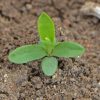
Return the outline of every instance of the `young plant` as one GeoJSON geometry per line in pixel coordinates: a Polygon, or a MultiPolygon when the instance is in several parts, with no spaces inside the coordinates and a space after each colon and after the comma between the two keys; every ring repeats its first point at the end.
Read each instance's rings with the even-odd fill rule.
{"type": "Polygon", "coordinates": [[[54,23],[50,17],[44,12],[40,15],[40,16],[38,20],[38,30],[40,38],[40,42],[39,40],[38,44],[34,44],[26,45],[16,48],[14,51],[10,52],[9,56],[8,57],[11,62],[18,64],[27,63],[27,62],[43,58],[41,65],[43,73],[48,76],[52,76],[56,71],[58,66],[58,62],[56,57],[63,57],[67,58],[72,57],[76,57],[81,56],[84,52],[85,51],[84,47],[77,43],[73,42],[58,42],[56,41],[55,32],[55,28],[54,23]]]}

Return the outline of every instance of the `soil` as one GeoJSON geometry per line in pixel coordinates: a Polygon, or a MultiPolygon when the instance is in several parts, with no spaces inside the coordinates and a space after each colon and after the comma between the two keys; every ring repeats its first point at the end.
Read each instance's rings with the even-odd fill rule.
{"type": "Polygon", "coordinates": [[[100,100],[100,19],[96,18],[97,17],[82,15],[80,11],[81,7],[88,1],[91,1],[100,4],[100,0],[45,0],[0,0],[0,100],[100,100]],[[40,64],[41,60],[30,62],[26,64],[17,65],[10,62],[9,62],[7,57],[10,51],[16,48],[25,44],[30,44],[37,43],[39,39],[37,29],[37,19],[40,14],[43,10],[44,11],[48,13],[53,19],[55,23],[56,29],[56,35],[58,40],[61,41],[69,41],[69,40],[77,42],[81,44],[86,48],[86,52],[85,53],[82,57],[78,58],[70,58],[66,59],[62,58],[58,59],[59,61],[59,67],[57,71],[54,76],[50,77],[46,77],[42,72],[40,66],[40,64]]]}

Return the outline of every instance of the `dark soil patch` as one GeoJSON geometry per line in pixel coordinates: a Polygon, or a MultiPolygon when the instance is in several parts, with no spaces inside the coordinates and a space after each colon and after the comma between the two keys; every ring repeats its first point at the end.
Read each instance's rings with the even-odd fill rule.
{"type": "Polygon", "coordinates": [[[61,0],[7,0],[0,0],[0,100],[100,100],[100,44],[100,22],[97,18],[89,16],[82,16],[79,12],[80,9],[85,2],[90,1],[96,2],[100,4],[100,0],[61,0]],[[72,59],[71,58],[67,59],[62,59],[64,58],[59,59],[59,68],[56,73],[53,77],[48,77],[44,76],[40,69],[40,64],[41,60],[33,62],[31,62],[27,64],[19,65],[13,64],[9,62],[7,57],[10,50],[12,50],[17,47],[22,45],[27,44],[37,43],[39,39],[37,35],[37,19],[40,14],[42,11],[46,11],[52,17],[56,24],[56,31],[57,39],[61,41],[67,40],[75,41],[80,43],[86,47],[86,51],[84,55],[80,58],[72,59]]]}

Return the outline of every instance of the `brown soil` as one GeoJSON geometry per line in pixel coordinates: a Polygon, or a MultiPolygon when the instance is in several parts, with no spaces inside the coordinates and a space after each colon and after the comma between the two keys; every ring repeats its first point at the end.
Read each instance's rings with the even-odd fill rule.
{"type": "Polygon", "coordinates": [[[79,12],[82,6],[88,1],[92,1],[100,4],[100,0],[45,0],[0,0],[0,100],[100,100],[100,44],[100,19],[91,16],[87,16],[83,15],[79,12]],[[7,57],[10,50],[12,50],[19,46],[26,44],[28,44],[37,43],[39,39],[37,29],[37,19],[40,14],[43,11],[47,12],[51,17],[52,17],[56,24],[56,30],[57,39],[61,41],[68,40],[75,41],[80,43],[85,46],[86,50],[85,54],[80,58],[72,59],[71,58],[67,59],[60,58],[59,61],[59,68],[56,73],[53,77],[48,77],[44,76],[40,69],[40,64],[41,60],[36,61],[25,64],[19,65],[13,64],[9,62],[7,57]]]}

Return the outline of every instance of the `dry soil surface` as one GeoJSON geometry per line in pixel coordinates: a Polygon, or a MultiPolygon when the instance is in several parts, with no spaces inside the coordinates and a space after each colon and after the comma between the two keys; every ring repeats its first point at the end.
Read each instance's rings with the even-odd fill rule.
{"type": "Polygon", "coordinates": [[[0,100],[100,100],[100,19],[97,18],[92,16],[83,15],[80,11],[81,7],[88,1],[91,1],[100,4],[100,0],[0,0],[0,100]],[[51,77],[47,77],[42,73],[40,64],[41,60],[36,61],[27,63],[28,64],[23,64],[19,65],[9,62],[7,57],[10,51],[16,48],[25,44],[29,44],[38,43],[39,37],[38,38],[37,25],[37,20],[42,11],[44,11],[48,13],[53,19],[55,23],[57,40],[62,41],[74,41],[79,43],[83,45],[86,49],[85,53],[82,57],[73,59],[74,58],[70,58],[66,59],[62,58],[58,59],[59,61],[59,67],[57,71],[54,76],[51,77]]]}

